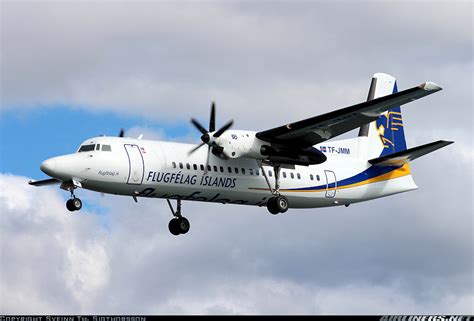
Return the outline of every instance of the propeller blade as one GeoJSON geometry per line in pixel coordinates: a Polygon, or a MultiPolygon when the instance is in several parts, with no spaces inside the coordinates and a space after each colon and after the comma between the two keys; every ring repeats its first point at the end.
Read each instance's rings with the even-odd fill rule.
{"type": "Polygon", "coordinates": [[[208,149],[206,162],[205,166],[204,175],[207,175],[208,174],[208,170],[209,160],[211,151],[211,147],[212,146],[208,145],[208,149]]]}
{"type": "Polygon", "coordinates": [[[204,143],[202,143],[200,144],[188,152],[188,155],[190,155],[196,151],[203,146],[207,144],[204,143]]]}
{"type": "Polygon", "coordinates": [[[118,137],[124,137],[124,134],[125,132],[123,128],[121,128],[119,133],[118,137]]]}
{"type": "Polygon", "coordinates": [[[214,132],[215,130],[215,102],[212,102],[211,107],[211,112],[209,126],[209,132],[214,132]]]}
{"type": "Polygon", "coordinates": [[[216,132],[212,135],[215,137],[219,137],[227,130],[233,125],[233,120],[230,121],[216,132]]]}
{"type": "Polygon", "coordinates": [[[209,132],[198,122],[193,118],[192,117],[191,121],[196,128],[203,134],[205,134],[209,132]]]}

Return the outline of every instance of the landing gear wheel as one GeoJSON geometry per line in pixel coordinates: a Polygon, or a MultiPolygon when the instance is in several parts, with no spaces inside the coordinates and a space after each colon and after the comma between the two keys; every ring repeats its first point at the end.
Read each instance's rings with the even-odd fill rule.
{"type": "Polygon", "coordinates": [[[178,217],[171,220],[170,221],[168,227],[169,227],[169,231],[174,235],[185,234],[189,231],[190,227],[190,224],[188,220],[184,217],[178,217]]]}
{"type": "Polygon", "coordinates": [[[72,212],[75,211],[74,206],[73,208],[72,201],[74,200],[70,199],[66,202],[66,208],[70,211],[72,212]]]}
{"type": "Polygon", "coordinates": [[[174,235],[179,235],[180,233],[179,227],[179,223],[177,218],[172,218],[174,219],[171,219],[168,226],[169,228],[170,233],[174,235]]]}
{"type": "Polygon", "coordinates": [[[288,209],[289,205],[288,200],[285,196],[280,195],[275,198],[276,209],[277,208],[280,214],[281,213],[285,213],[288,209]]]}
{"type": "Polygon", "coordinates": [[[289,206],[288,200],[285,196],[279,195],[278,196],[272,197],[267,201],[267,208],[270,213],[275,215],[279,213],[284,213],[288,210],[289,206]]]}
{"type": "Polygon", "coordinates": [[[71,212],[80,210],[82,207],[82,201],[78,198],[72,198],[74,199],[70,199],[66,202],[66,206],[69,211],[71,211],[71,212]]]}
{"type": "Polygon", "coordinates": [[[277,206],[276,201],[276,197],[271,197],[267,202],[267,208],[270,213],[274,215],[279,214],[277,213],[281,213],[280,212],[277,206]]]}

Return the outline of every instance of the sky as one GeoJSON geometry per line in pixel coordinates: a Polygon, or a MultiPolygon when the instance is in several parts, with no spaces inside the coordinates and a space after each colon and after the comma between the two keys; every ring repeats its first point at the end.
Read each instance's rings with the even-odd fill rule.
{"type": "Polygon", "coordinates": [[[176,2],[50,1],[4,1],[0,5],[0,313],[75,314],[474,314],[473,161],[473,5],[471,1],[421,2],[321,1],[180,1],[176,2]],[[412,171],[419,190],[342,208],[292,210],[274,217],[261,208],[185,202],[182,209],[191,223],[190,233],[176,238],[166,228],[171,215],[165,200],[141,199],[136,205],[131,198],[76,191],[86,205],[82,212],[68,213],[64,203],[68,193],[55,187],[33,188],[27,180],[47,178],[38,168],[42,160],[74,151],[84,139],[102,134],[114,136],[124,127],[127,136],[199,143],[199,135],[188,122],[192,116],[206,124],[211,101],[216,101],[218,125],[232,118],[237,129],[263,130],[365,101],[372,74],[382,71],[397,76],[399,91],[430,80],[444,87],[442,91],[402,107],[408,147],[443,139],[456,143],[412,163],[412,171]]]}

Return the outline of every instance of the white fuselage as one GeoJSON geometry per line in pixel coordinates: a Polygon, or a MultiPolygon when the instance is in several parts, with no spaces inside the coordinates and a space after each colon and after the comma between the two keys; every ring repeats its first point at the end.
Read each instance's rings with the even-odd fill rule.
{"type": "MultiPolygon", "coordinates": [[[[210,169],[206,174],[204,168],[207,156],[207,148],[202,148],[189,156],[188,153],[195,145],[181,143],[112,137],[99,137],[87,140],[84,144],[107,144],[111,146],[111,151],[94,150],[81,152],[49,159],[42,164],[42,170],[49,175],[64,181],[72,180],[79,183],[82,188],[100,192],[120,195],[215,202],[222,203],[264,206],[271,195],[268,185],[256,159],[246,157],[223,159],[211,154],[209,161],[210,169]]],[[[410,174],[409,166],[382,172],[367,162],[366,137],[324,143],[316,147],[325,153],[327,161],[319,165],[303,166],[296,166],[292,169],[282,168],[280,176],[280,192],[287,197],[291,208],[308,208],[350,204],[415,189],[417,188],[410,174]]],[[[272,167],[263,165],[272,187],[275,179],[272,167]]]]}

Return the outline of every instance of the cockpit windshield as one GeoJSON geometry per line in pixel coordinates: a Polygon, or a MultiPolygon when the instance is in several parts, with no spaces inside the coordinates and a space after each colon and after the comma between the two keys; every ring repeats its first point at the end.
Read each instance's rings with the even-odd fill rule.
{"type": "Polygon", "coordinates": [[[95,150],[96,151],[105,151],[109,152],[112,151],[111,146],[112,145],[102,144],[89,144],[85,145],[81,145],[78,151],[79,153],[82,152],[90,152],[95,150]]]}
{"type": "Polygon", "coordinates": [[[95,148],[95,144],[92,144],[88,145],[83,145],[79,148],[78,152],[84,152],[93,151],[95,148]]]}

